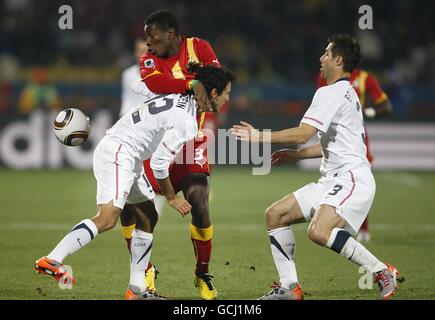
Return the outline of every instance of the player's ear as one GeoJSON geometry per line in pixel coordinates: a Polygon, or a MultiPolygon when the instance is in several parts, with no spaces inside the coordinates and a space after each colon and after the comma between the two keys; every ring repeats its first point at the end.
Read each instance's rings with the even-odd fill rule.
{"type": "Polygon", "coordinates": [[[210,93],[210,97],[214,99],[215,98],[218,96],[217,89],[215,88],[213,88],[210,93]]]}
{"type": "Polygon", "coordinates": [[[336,65],[338,66],[342,66],[344,63],[343,57],[341,56],[337,56],[336,59],[336,65]]]}

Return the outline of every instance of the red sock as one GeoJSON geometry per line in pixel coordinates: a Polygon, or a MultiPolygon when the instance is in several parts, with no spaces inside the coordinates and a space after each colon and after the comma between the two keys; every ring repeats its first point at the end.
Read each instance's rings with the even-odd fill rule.
{"type": "Polygon", "coordinates": [[[211,255],[212,245],[212,244],[211,240],[203,241],[195,239],[191,239],[193,244],[194,249],[196,258],[196,265],[195,274],[204,273],[208,273],[209,269],[209,263],[211,255]]]}

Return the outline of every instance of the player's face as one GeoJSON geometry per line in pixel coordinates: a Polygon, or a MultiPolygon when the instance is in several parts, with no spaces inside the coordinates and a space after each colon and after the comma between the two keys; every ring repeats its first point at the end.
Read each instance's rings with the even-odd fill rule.
{"type": "Polygon", "coordinates": [[[216,91],[212,92],[212,97],[210,100],[212,106],[213,112],[218,112],[221,107],[227,102],[229,101],[229,98],[231,90],[231,82],[229,82],[220,95],[217,95],[216,91]]]}
{"type": "Polygon", "coordinates": [[[171,34],[174,32],[168,31],[164,31],[160,29],[154,25],[149,26],[147,25],[144,30],[145,30],[145,35],[146,43],[148,46],[148,50],[153,54],[158,57],[168,57],[169,53],[171,41],[171,34]]]}
{"type": "Polygon", "coordinates": [[[333,43],[329,43],[325,50],[324,54],[320,57],[320,62],[321,66],[320,71],[323,78],[323,79],[327,80],[332,71],[335,64],[334,65],[334,60],[332,52],[333,43]]]}

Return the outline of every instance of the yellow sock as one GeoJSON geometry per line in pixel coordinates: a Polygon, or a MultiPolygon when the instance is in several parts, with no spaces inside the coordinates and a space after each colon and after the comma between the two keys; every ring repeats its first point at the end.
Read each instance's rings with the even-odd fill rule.
{"type": "Polygon", "coordinates": [[[131,239],[133,230],[134,230],[136,226],[134,223],[133,225],[127,226],[121,226],[121,232],[124,238],[127,239],[131,239]]]}
{"type": "Polygon", "coordinates": [[[210,227],[204,228],[199,228],[195,226],[192,224],[190,224],[190,228],[191,238],[196,240],[207,241],[212,239],[213,235],[213,225],[208,226],[210,227]]]}

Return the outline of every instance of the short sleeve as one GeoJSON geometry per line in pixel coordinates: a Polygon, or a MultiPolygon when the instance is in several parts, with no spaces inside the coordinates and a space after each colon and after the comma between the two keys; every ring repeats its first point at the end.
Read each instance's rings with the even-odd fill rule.
{"type": "Polygon", "coordinates": [[[140,57],[140,73],[142,80],[144,80],[151,76],[158,74],[162,74],[160,63],[160,61],[153,55],[149,53],[147,53],[140,57]]]}
{"type": "Polygon", "coordinates": [[[196,42],[195,48],[197,52],[198,58],[201,63],[205,65],[213,64],[217,65],[221,65],[213,49],[210,44],[206,41],[202,39],[198,38],[195,38],[196,42]]]}
{"type": "Polygon", "coordinates": [[[320,88],[316,91],[311,104],[301,121],[301,123],[305,123],[325,133],[328,129],[333,119],[337,113],[339,105],[338,101],[334,93],[329,86],[320,88]]]}

